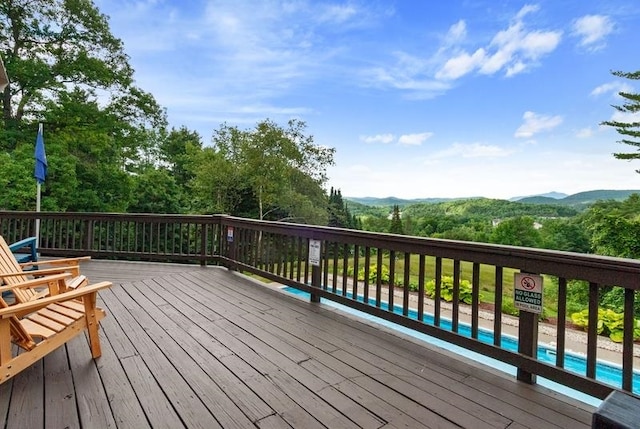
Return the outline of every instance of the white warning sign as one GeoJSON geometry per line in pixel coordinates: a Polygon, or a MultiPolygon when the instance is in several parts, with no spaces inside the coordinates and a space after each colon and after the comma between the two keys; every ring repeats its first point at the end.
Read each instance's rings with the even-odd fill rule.
{"type": "Polygon", "coordinates": [[[514,304],[516,308],[525,311],[538,314],[542,313],[543,301],[543,278],[538,275],[523,273],[515,273],[514,286],[514,304]]]}

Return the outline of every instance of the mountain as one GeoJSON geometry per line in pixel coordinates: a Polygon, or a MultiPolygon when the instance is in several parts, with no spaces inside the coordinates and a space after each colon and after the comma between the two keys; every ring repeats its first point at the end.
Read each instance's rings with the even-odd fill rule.
{"type": "Polygon", "coordinates": [[[413,204],[426,203],[437,203],[449,201],[472,199],[481,197],[455,198],[430,198],[408,199],[402,199],[391,196],[386,198],[368,197],[344,197],[345,200],[364,205],[374,207],[384,207],[397,205],[401,207],[413,204]]]}
{"type": "Polygon", "coordinates": [[[568,195],[564,193],[557,192],[553,191],[555,192],[550,192],[548,193],[535,195],[514,197],[510,198],[509,201],[519,201],[526,198],[532,198],[539,197],[555,199],[562,199],[567,197],[568,195]]]}
{"type": "Polygon", "coordinates": [[[631,195],[635,193],[640,193],[640,190],[594,190],[592,191],[587,191],[571,195],[558,199],[541,196],[537,196],[524,198],[517,201],[522,203],[543,204],[559,204],[571,206],[587,206],[602,200],[616,200],[621,201],[626,199],[631,195]]]}
{"type": "MultiPolygon", "coordinates": [[[[571,195],[555,192],[525,197],[514,197],[508,200],[513,202],[536,204],[554,204],[578,207],[584,207],[594,203],[600,200],[625,200],[632,194],[636,193],[640,194],[640,190],[592,190],[571,195]]],[[[390,196],[385,198],[367,197],[344,197],[345,200],[366,206],[373,207],[386,207],[397,205],[401,207],[414,204],[425,203],[438,203],[450,201],[475,199],[480,197],[454,198],[431,198],[409,199],[402,199],[390,196]]]]}

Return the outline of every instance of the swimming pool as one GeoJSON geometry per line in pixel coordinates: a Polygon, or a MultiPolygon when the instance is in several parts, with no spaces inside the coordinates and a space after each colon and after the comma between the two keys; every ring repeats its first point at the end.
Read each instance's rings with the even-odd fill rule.
{"type": "MultiPolygon", "coordinates": [[[[516,374],[516,368],[510,365],[427,335],[362,312],[326,299],[321,299],[324,303],[402,332],[429,343],[446,349],[514,375],[516,374]]],[[[619,388],[622,384],[622,371],[621,366],[614,363],[598,360],[596,367],[596,380],[619,388]]],[[[538,384],[545,386],[597,407],[602,401],[596,398],[541,377],[538,377],[538,384]]],[[[585,357],[575,353],[565,352],[565,369],[581,375],[586,375],[586,361],[585,357]]],[[[538,361],[555,365],[556,352],[555,348],[541,342],[538,346],[538,361]]],[[[518,346],[517,338],[504,334],[501,339],[503,349],[517,352],[518,346]]],[[[493,345],[493,332],[479,328],[478,340],[493,345]]],[[[632,383],[632,388],[634,393],[640,392],[640,373],[634,371],[632,383]]],[[[458,326],[458,334],[471,338],[471,326],[461,323],[458,326]]],[[[284,286],[282,290],[295,295],[309,297],[309,293],[290,287],[284,286]]],[[[451,321],[441,318],[440,327],[446,330],[451,330],[451,321]]],[[[424,324],[434,325],[433,315],[424,313],[424,324]]],[[[408,317],[417,320],[418,316],[416,311],[410,309],[408,317]]],[[[394,305],[394,313],[402,314],[402,308],[394,305]]],[[[387,302],[381,302],[381,308],[388,310],[387,302]]],[[[364,298],[358,295],[358,301],[364,302],[364,298]]],[[[374,305],[375,301],[370,299],[370,304],[374,305]]],[[[351,298],[351,293],[346,294],[351,298]]]]}

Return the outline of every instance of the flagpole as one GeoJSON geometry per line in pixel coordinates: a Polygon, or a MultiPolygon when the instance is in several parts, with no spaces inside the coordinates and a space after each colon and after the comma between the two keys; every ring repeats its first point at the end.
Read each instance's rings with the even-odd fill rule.
{"type": "MultiPolygon", "coordinates": [[[[46,174],[46,170],[45,169],[44,173],[40,172],[35,173],[37,185],[36,200],[36,212],[38,215],[35,220],[35,229],[36,245],[36,249],[40,248],[39,242],[40,234],[40,219],[39,214],[41,210],[41,181],[43,181],[46,174]]],[[[36,172],[38,167],[38,163],[44,161],[46,169],[46,156],[44,154],[44,147],[42,147],[42,154],[38,154],[38,143],[44,143],[41,141],[43,132],[43,124],[39,122],[38,133],[38,137],[36,145],[36,172]]]]}

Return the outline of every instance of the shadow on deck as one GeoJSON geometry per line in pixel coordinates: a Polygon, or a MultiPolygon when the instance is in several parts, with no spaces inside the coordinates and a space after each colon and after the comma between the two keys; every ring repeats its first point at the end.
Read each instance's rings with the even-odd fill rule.
{"type": "Polygon", "coordinates": [[[100,305],[109,313],[101,323],[102,357],[93,362],[82,335],[0,387],[0,427],[13,428],[71,427],[116,428],[387,428],[589,428],[593,408],[542,387],[521,384],[509,376],[443,350],[361,320],[324,305],[313,304],[266,287],[221,268],[179,265],[90,261],[83,270],[92,281],[111,280],[115,286],[100,294],[100,305]]]}

